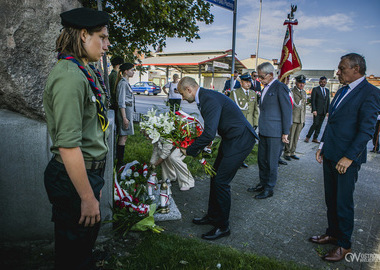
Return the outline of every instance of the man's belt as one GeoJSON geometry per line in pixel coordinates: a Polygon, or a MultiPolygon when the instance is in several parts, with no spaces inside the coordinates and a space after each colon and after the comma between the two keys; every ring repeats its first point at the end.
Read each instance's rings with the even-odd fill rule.
{"type": "MultiPolygon", "coordinates": [[[[85,168],[91,170],[101,169],[105,167],[105,162],[106,164],[105,158],[104,160],[98,161],[92,160],[94,161],[84,161],[85,165],[85,168]]],[[[55,155],[54,157],[58,162],[63,163],[63,161],[60,155],[55,155]]]]}

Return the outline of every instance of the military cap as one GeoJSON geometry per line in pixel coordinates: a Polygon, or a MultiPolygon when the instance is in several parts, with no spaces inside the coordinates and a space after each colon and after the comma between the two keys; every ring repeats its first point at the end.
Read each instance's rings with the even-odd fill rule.
{"type": "Polygon", "coordinates": [[[94,28],[100,26],[104,26],[108,24],[109,20],[109,15],[105,12],[87,8],[77,8],[62,13],[60,14],[61,20],[61,24],[65,27],[70,27],[78,29],[89,29],[94,28]]]}
{"type": "Polygon", "coordinates": [[[306,81],[306,77],[302,74],[295,77],[296,82],[303,83],[307,82],[306,81]]]}
{"type": "Polygon", "coordinates": [[[121,72],[123,72],[130,69],[134,67],[134,64],[130,63],[125,63],[123,64],[119,67],[119,68],[121,72]]]}
{"type": "Polygon", "coordinates": [[[250,74],[248,72],[246,73],[245,73],[242,75],[240,77],[241,80],[250,81],[251,81],[252,78],[250,74]]]}

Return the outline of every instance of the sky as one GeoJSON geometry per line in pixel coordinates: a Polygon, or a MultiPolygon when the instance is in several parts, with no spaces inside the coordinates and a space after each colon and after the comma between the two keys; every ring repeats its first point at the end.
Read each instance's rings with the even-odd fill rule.
{"type": "MultiPolygon", "coordinates": [[[[365,57],[367,65],[367,75],[380,76],[380,0],[262,0],[262,8],[260,38],[258,55],[263,58],[280,60],[282,47],[286,29],[283,23],[290,11],[290,4],[297,5],[295,17],[298,21],[298,25],[294,27],[294,33],[293,40],[301,60],[303,69],[336,69],[342,55],[352,52],[359,53],[365,57]]],[[[211,12],[214,16],[214,23],[210,25],[199,23],[201,39],[188,43],[184,39],[174,38],[168,39],[164,52],[170,52],[204,50],[225,50],[232,49],[232,36],[233,12],[224,8],[215,5],[211,8],[211,12]]],[[[260,0],[237,0],[237,18],[236,51],[238,60],[245,59],[256,53],[260,0]]]]}

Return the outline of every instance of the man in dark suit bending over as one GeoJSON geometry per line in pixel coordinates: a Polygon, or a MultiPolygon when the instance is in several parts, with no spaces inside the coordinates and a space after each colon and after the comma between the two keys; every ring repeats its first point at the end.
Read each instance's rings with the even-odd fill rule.
{"type": "Polygon", "coordinates": [[[200,225],[212,224],[215,227],[207,233],[202,235],[202,239],[211,240],[230,235],[229,221],[229,217],[231,201],[230,184],[240,166],[251,151],[258,137],[253,128],[246,119],[239,108],[232,100],[221,93],[199,87],[195,80],[189,77],[184,77],[179,82],[177,88],[183,99],[191,103],[195,101],[204,120],[204,130],[201,136],[197,138],[193,144],[187,148],[185,154],[196,157],[205,147],[209,145],[218,133],[222,139],[214,165],[216,175],[210,178],[210,191],[207,215],[201,218],[194,218],[193,223],[200,225]]]}
{"type": "Polygon", "coordinates": [[[289,143],[288,137],[292,123],[292,107],[290,99],[288,87],[274,78],[274,66],[266,61],[257,67],[259,79],[264,86],[260,100],[259,132],[260,140],[258,148],[258,160],[260,183],[255,187],[248,188],[248,192],[261,192],[254,197],[257,199],[264,199],[273,196],[273,192],[277,179],[279,157],[284,143],[289,143]]]}
{"type": "Polygon", "coordinates": [[[362,163],[366,162],[367,150],[367,144],[374,132],[377,113],[380,109],[380,90],[369,83],[365,77],[366,67],[365,58],[353,52],[342,57],[338,67],[337,73],[340,83],[346,86],[338,90],[330,106],[329,117],[319,148],[316,153],[316,160],[323,165],[325,196],[328,224],[325,234],[311,237],[309,241],[319,244],[334,244],[337,246],[323,257],[326,261],[339,261],[345,258],[346,253],[351,252],[351,237],[354,225],[354,207],[353,194],[358,176],[358,172],[362,163]]]}

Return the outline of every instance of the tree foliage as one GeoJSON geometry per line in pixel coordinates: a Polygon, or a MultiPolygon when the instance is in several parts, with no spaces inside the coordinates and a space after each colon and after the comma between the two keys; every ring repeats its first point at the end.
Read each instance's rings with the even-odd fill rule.
{"type": "MultiPolygon", "coordinates": [[[[207,24],[212,24],[214,16],[209,12],[211,4],[203,0],[102,0],[103,10],[109,13],[111,20],[109,28],[110,40],[111,43],[110,52],[115,55],[125,55],[128,60],[133,60],[136,53],[148,55],[151,45],[154,50],[158,50],[166,46],[166,39],[175,37],[184,38],[188,42],[192,42],[193,39],[199,39],[199,29],[198,22],[203,22],[207,24]]],[[[81,0],[82,4],[86,7],[97,8],[97,0],[81,0]]]]}

